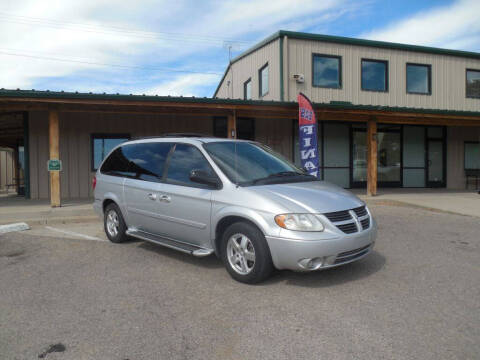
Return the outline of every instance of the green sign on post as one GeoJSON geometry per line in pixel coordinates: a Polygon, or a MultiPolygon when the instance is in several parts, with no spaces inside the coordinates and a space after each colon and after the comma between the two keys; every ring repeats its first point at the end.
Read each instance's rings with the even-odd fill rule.
{"type": "Polygon", "coordinates": [[[62,169],[62,164],[61,160],[57,159],[50,159],[49,161],[48,159],[47,165],[48,171],[61,171],[62,169]]]}

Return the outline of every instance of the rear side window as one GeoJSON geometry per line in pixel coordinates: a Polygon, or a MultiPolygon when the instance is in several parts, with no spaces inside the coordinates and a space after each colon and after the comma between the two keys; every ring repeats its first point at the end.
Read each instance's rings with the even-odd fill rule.
{"type": "Polygon", "coordinates": [[[128,172],[135,178],[146,181],[159,182],[162,178],[166,160],[172,146],[172,143],[139,143],[125,146],[125,156],[128,158],[129,164],[128,172]]]}
{"type": "Polygon", "coordinates": [[[102,166],[100,170],[102,174],[117,176],[128,176],[132,175],[128,172],[129,162],[128,158],[124,155],[124,147],[119,147],[111,153],[109,157],[105,161],[102,166]]]}
{"type": "Polygon", "coordinates": [[[201,170],[205,171],[211,175],[216,176],[213,170],[207,160],[197,148],[191,145],[183,144],[177,144],[170,161],[167,173],[167,182],[174,184],[182,185],[186,186],[208,188],[208,186],[193,182],[189,178],[191,170],[201,170]]]}

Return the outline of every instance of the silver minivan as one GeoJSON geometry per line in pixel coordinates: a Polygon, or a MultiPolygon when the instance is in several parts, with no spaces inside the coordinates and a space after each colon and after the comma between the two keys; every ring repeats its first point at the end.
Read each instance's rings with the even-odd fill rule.
{"type": "Polygon", "coordinates": [[[267,278],[274,268],[301,271],[311,271],[329,268],[359,260],[371,252],[376,238],[376,224],[369,210],[363,202],[350,192],[310,175],[267,147],[256,142],[177,134],[178,135],[130,141],[123,143],[112,150],[98,169],[94,181],[94,210],[103,216],[106,235],[113,243],[120,243],[132,237],[148,241],[200,257],[215,253],[224,263],[229,274],[236,280],[247,283],[257,283],[267,278]]]}

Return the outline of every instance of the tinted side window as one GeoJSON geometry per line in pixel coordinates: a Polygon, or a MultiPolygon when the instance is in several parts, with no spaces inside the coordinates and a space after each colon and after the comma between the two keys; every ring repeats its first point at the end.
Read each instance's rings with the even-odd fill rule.
{"type": "Polygon", "coordinates": [[[129,162],[128,158],[124,155],[124,147],[119,147],[107,158],[100,169],[101,173],[108,175],[119,176],[128,176],[132,174],[128,173],[129,162]]]}
{"type": "Polygon", "coordinates": [[[169,164],[167,175],[167,182],[174,184],[185,185],[195,187],[201,187],[208,188],[208,186],[193,182],[189,178],[191,170],[201,170],[205,171],[213,176],[216,176],[213,170],[206,159],[197,148],[191,145],[183,144],[177,144],[169,164]]]}
{"type": "Polygon", "coordinates": [[[128,171],[136,178],[142,180],[156,182],[160,181],[162,177],[167,156],[172,146],[172,143],[139,143],[126,146],[124,152],[129,161],[129,167],[128,171]]]}

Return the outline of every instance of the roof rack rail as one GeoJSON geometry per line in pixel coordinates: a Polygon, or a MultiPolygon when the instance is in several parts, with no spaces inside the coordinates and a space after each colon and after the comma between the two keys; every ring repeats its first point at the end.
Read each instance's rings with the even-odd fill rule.
{"type": "Polygon", "coordinates": [[[181,137],[188,138],[192,137],[190,138],[196,137],[203,138],[207,137],[211,138],[216,136],[206,134],[196,133],[165,133],[167,134],[163,134],[155,136],[151,136],[143,137],[144,136],[137,137],[133,137],[132,140],[152,139],[159,138],[183,138],[181,137]]]}

